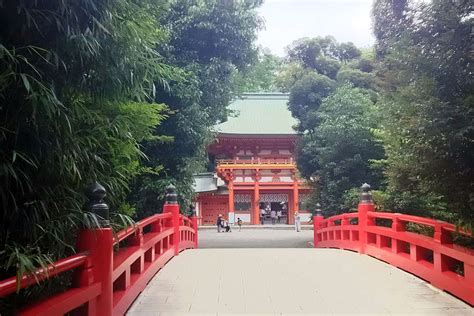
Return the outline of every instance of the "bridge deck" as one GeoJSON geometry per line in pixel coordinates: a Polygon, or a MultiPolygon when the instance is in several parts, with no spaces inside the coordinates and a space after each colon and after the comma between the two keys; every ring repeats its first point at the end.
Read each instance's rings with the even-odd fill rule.
{"type": "Polygon", "coordinates": [[[327,249],[200,249],[185,251],[170,261],[154,278],[132,306],[127,315],[132,316],[157,315],[222,315],[236,313],[263,314],[328,314],[353,313],[392,314],[397,313],[441,315],[474,315],[473,309],[450,295],[433,288],[423,281],[411,275],[370,257],[346,251],[327,249]]]}

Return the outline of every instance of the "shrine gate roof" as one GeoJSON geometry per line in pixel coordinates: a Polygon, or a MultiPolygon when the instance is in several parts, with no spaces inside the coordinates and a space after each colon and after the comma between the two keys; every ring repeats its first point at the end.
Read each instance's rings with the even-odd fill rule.
{"type": "Polygon", "coordinates": [[[220,189],[225,188],[225,183],[212,172],[208,172],[204,173],[194,174],[194,190],[196,193],[211,192],[217,191],[220,189]]]}
{"type": "Polygon", "coordinates": [[[215,126],[215,130],[221,134],[235,134],[258,135],[295,135],[296,133],[292,127],[296,125],[297,121],[292,116],[287,106],[289,95],[282,93],[246,93],[229,105],[229,109],[234,113],[229,116],[228,121],[215,126]]]}

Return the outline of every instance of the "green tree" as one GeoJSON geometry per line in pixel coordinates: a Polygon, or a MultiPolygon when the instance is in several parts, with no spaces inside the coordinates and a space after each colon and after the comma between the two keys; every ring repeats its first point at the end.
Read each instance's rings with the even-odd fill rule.
{"type": "Polygon", "coordinates": [[[279,71],[275,80],[275,84],[281,92],[285,92],[288,93],[296,82],[305,74],[306,74],[312,71],[303,67],[300,63],[296,62],[291,62],[285,63],[281,66],[280,71],[279,71]]]}
{"type": "MultiPolygon", "coordinates": [[[[314,130],[318,123],[317,118],[314,114],[320,105],[323,99],[331,94],[338,84],[349,82],[359,87],[368,88],[372,87],[371,75],[352,68],[348,62],[361,56],[361,52],[351,43],[339,43],[331,36],[308,39],[303,38],[293,42],[288,48],[288,65],[283,68],[277,79],[277,84],[282,90],[290,92],[289,108],[292,112],[293,116],[299,120],[298,130],[301,132],[314,130]]],[[[357,68],[358,63],[352,62],[357,68]]]]}
{"type": "Polygon", "coordinates": [[[368,182],[378,188],[381,184],[381,170],[370,162],[384,158],[384,152],[382,144],[378,141],[373,132],[376,125],[373,113],[375,109],[373,103],[365,90],[354,88],[349,85],[343,85],[323,101],[320,107],[315,114],[318,119],[318,123],[315,127],[313,132],[305,135],[301,144],[301,152],[298,158],[299,169],[303,176],[315,183],[315,201],[319,201],[323,206],[326,214],[334,214],[350,210],[346,200],[352,189],[357,188],[364,182],[368,182]]]}
{"type": "Polygon", "coordinates": [[[308,130],[312,130],[315,126],[312,122],[310,114],[318,109],[324,99],[332,93],[336,87],[336,82],[325,76],[312,72],[305,75],[295,83],[291,89],[288,105],[294,117],[298,119],[299,121],[298,129],[302,132],[308,130]]]}
{"type": "Polygon", "coordinates": [[[316,58],[314,67],[317,72],[330,78],[334,80],[336,77],[341,66],[340,62],[332,58],[330,58],[323,56],[319,56],[321,57],[316,58]]]}
{"type": "Polygon", "coordinates": [[[360,57],[361,55],[361,51],[351,42],[347,42],[349,43],[342,43],[337,46],[336,52],[336,56],[339,60],[343,61],[347,61],[355,59],[360,57]]]}
{"type": "MultiPolygon", "coordinates": [[[[159,138],[153,131],[164,117],[165,106],[148,102],[153,95],[154,82],[163,84],[175,76],[176,70],[162,62],[162,57],[154,48],[166,40],[166,31],[155,22],[163,4],[159,1],[99,1],[80,0],[67,2],[33,1],[0,1],[0,176],[0,202],[1,208],[0,231],[0,278],[21,274],[43,264],[73,252],[74,234],[79,226],[93,224],[94,218],[84,210],[84,187],[95,181],[102,183],[108,191],[107,200],[111,207],[113,226],[121,217],[117,213],[126,209],[125,198],[129,190],[129,182],[144,170],[140,162],[143,154],[138,143],[146,140],[152,142],[159,138]]],[[[16,303],[14,299],[1,299],[2,311],[9,304],[16,303]]],[[[24,295],[44,294],[40,288],[32,292],[28,291],[24,295]]]]}
{"type": "Polygon", "coordinates": [[[307,68],[317,69],[317,59],[322,56],[327,58],[322,60],[334,59],[340,62],[346,62],[357,58],[361,56],[361,52],[352,42],[342,43],[338,43],[334,37],[330,36],[325,37],[307,38],[302,38],[295,41],[287,47],[287,60],[292,61],[301,62],[303,66],[307,68]]]}
{"type": "Polygon", "coordinates": [[[273,92],[278,91],[276,83],[277,75],[282,65],[282,59],[272,54],[269,51],[261,50],[256,64],[245,71],[241,73],[237,73],[235,77],[235,83],[237,91],[242,93],[247,92],[273,92]]]}
{"type": "Polygon", "coordinates": [[[350,210],[353,193],[364,182],[368,182],[377,187],[383,185],[383,175],[380,167],[383,163],[384,149],[373,133],[376,127],[374,116],[375,107],[373,103],[377,98],[375,77],[372,72],[374,57],[370,50],[361,51],[352,43],[339,43],[331,36],[296,40],[288,49],[288,64],[283,67],[277,79],[277,84],[285,91],[290,91],[288,106],[298,123],[297,129],[303,136],[299,144],[298,167],[302,175],[314,183],[314,193],[309,206],[313,207],[316,202],[322,203],[326,211],[330,214],[350,210]]]}
{"type": "MultiPolygon", "coordinates": [[[[373,73],[364,72],[360,70],[347,67],[343,67],[337,74],[336,79],[340,84],[346,83],[350,83],[356,87],[366,89],[375,89],[375,77],[373,73]]],[[[356,63],[356,67],[360,66],[356,63]]]]}
{"type": "Polygon", "coordinates": [[[429,3],[415,4],[410,1],[395,2],[379,0],[374,3],[374,20],[379,64],[378,75],[384,93],[379,103],[383,118],[382,133],[388,156],[386,173],[388,177],[389,189],[394,196],[411,196],[413,200],[423,201],[421,208],[433,210],[432,215],[451,220],[458,218],[471,225],[474,220],[474,193],[473,142],[474,137],[473,78],[474,67],[471,44],[469,40],[473,19],[468,1],[433,1],[429,3]],[[426,195],[434,198],[425,199],[426,195]]]}
{"type": "Polygon", "coordinates": [[[206,162],[206,145],[213,141],[215,136],[211,129],[217,122],[224,121],[227,116],[227,106],[235,95],[235,88],[234,78],[237,72],[245,72],[250,65],[257,61],[258,52],[254,44],[261,21],[257,14],[256,8],[261,4],[261,0],[245,1],[232,1],[176,0],[171,2],[170,6],[160,21],[170,32],[170,44],[158,48],[171,64],[183,70],[185,74],[182,78],[170,82],[169,89],[161,89],[157,93],[154,101],[167,104],[172,112],[167,120],[155,130],[157,135],[166,135],[174,141],[160,144],[144,143],[144,150],[149,159],[145,164],[152,169],[163,166],[158,173],[145,175],[137,181],[131,198],[134,203],[141,206],[139,216],[143,216],[148,212],[152,212],[161,206],[165,186],[171,181],[175,183],[182,200],[183,209],[188,208],[193,196],[193,174],[204,169],[206,162]]]}

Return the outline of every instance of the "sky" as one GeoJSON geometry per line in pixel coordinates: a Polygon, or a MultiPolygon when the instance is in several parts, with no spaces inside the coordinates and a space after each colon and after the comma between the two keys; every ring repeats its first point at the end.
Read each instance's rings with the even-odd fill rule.
{"type": "Polygon", "coordinates": [[[265,0],[264,4],[259,8],[259,13],[263,18],[265,22],[265,29],[260,32],[257,44],[268,48],[275,54],[281,56],[285,56],[285,47],[295,40],[304,37],[311,37],[331,35],[335,37],[338,42],[346,42],[350,41],[359,47],[366,47],[370,46],[374,43],[374,39],[371,28],[371,13],[372,0],[265,0]]]}

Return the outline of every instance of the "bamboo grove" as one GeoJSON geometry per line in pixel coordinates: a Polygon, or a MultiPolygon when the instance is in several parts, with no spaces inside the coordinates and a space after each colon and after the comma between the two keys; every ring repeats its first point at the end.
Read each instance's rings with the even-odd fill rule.
{"type": "MultiPolygon", "coordinates": [[[[113,227],[119,227],[150,212],[160,212],[165,185],[174,182],[181,194],[183,205],[187,205],[192,197],[192,174],[205,164],[204,148],[212,137],[210,126],[226,118],[226,106],[233,96],[233,74],[252,65],[256,55],[254,40],[262,22],[254,10],[262,1],[144,0],[88,0],[68,1],[29,0],[25,1],[0,1],[0,200],[1,208],[0,231],[0,278],[23,274],[73,252],[75,233],[80,227],[97,225],[97,218],[85,208],[84,188],[97,180],[106,187],[113,227]]],[[[7,310],[23,301],[59,290],[69,282],[65,277],[1,301],[0,310],[7,310]]]]}

